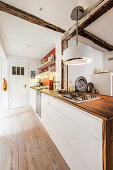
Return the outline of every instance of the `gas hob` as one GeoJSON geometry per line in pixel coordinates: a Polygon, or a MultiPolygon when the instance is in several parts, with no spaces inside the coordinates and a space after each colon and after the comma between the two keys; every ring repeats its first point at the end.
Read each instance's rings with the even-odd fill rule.
{"type": "Polygon", "coordinates": [[[89,94],[78,92],[65,92],[60,96],[63,98],[65,98],[76,103],[88,102],[89,101],[100,99],[100,97],[97,97],[96,94],[91,94],[93,93],[89,94]]]}

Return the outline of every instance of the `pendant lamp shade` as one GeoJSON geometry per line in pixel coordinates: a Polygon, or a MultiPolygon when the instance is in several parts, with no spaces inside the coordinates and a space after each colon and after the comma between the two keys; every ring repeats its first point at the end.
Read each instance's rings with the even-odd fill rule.
{"type": "Polygon", "coordinates": [[[88,46],[84,44],[79,44],[79,46],[72,46],[68,48],[65,50],[64,51],[62,59],[63,59],[64,63],[64,64],[69,65],[74,65],[85,64],[91,61],[91,58],[90,58],[92,55],[92,47],[88,46]]]}

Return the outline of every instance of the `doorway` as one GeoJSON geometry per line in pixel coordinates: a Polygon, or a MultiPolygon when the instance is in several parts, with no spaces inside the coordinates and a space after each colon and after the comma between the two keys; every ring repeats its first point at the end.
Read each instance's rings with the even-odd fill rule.
{"type": "Polygon", "coordinates": [[[10,64],[10,85],[9,90],[10,88],[9,92],[10,91],[9,107],[10,109],[14,108],[18,108],[27,106],[27,66],[25,65],[10,64]]]}

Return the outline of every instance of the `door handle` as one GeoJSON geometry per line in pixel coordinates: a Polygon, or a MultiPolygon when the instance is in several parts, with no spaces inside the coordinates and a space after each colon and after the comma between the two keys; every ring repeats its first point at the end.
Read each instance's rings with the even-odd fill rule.
{"type": "Polygon", "coordinates": [[[26,90],[26,83],[24,86],[26,90]]]}

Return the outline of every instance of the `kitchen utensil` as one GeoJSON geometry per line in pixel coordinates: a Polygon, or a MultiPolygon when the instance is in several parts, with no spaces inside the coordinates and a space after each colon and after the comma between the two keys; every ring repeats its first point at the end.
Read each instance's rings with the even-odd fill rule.
{"type": "Polygon", "coordinates": [[[84,92],[88,91],[87,90],[87,80],[82,76],[81,76],[77,78],[75,82],[75,91],[84,92]]]}
{"type": "Polygon", "coordinates": [[[52,53],[51,55],[51,60],[54,60],[55,58],[55,57],[52,53]]]}
{"type": "Polygon", "coordinates": [[[92,92],[94,89],[94,84],[90,82],[87,84],[87,91],[91,93],[92,93],[92,92]]]}
{"type": "Polygon", "coordinates": [[[52,90],[53,86],[53,84],[52,80],[49,80],[49,90],[52,90]]]}
{"type": "Polygon", "coordinates": [[[62,90],[58,90],[58,93],[62,94],[63,93],[67,90],[64,89],[60,89],[62,90]]]}

